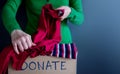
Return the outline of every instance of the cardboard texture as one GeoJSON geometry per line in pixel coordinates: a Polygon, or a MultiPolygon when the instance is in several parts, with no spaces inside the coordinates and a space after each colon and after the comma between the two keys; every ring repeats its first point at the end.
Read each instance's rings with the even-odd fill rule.
{"type": "Polygon", "coordinates": [[[10,63],[8,70],[8,74],[76,74],[76,68],[77,60],[75,59],[69,59],[59,58],[48,56],[38,56],[34,58],[27,58],[22,67],[22,70],[17,71],[12,68],[10,63]]]}

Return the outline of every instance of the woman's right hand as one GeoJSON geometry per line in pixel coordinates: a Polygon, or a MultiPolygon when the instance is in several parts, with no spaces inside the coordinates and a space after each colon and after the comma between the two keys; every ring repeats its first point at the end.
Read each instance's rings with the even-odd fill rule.
{"type": "Polygon", "coordinates": [[[11,34],[11,38],[13,47],[15,52],[18,54],[21,52],[25,51],[26,50],[32,46],[35,46],[36,44],[32,42],[31,36],[30,35],[26,33],[21,30],[14,30],[11,34]]]}

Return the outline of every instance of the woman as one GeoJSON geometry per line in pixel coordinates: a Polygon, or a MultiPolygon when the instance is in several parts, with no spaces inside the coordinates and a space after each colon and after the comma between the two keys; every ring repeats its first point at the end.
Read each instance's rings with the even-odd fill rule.
{"type": "Polygon", "coordinates": [[[22,0],[7,0],[7,1],[4,7],[3,8],[2,17],[4,25],[8,31],[11,36],[12,43],[14,50],[18,55],[19,53],[24,51],[32,46],[35,46],[36,44],[32,42],[31,35],[35,33],[37,29],[38,19],[39,21],[39,16],[41,12],[42,7],[47,4],[52,4],[53,8],[57,10],[62,9],[64,9],[64,15],[60,17],[61,19],[61,36],[62,38],[60,43],[72,43],[71,33],[70,32],[69,28],[67,24],[67,20],[68,20],[74,24],[82,24],[82,23],[84,19],[82,7],[82,1],[80,0],[27,0],[25,1],[27,16],[28,20],[27,22],[27,26],[25,30],[26,31],[22,31],[22,30],[19,25],[19,24],[16,19],[16,14],[19,7],[22,2],[22,0]]]}

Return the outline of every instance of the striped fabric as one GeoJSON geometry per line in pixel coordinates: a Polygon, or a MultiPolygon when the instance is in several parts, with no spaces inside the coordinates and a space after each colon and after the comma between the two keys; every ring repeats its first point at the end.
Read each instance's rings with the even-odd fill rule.
{"type": "Polygon", "coordinates": [[[59,57],[73,59],[77,59],[77,56],[78,52],[76,47],[74,43],[69,43],[71,44],[56,44],[52,53],[51,56],[59,57]]]}

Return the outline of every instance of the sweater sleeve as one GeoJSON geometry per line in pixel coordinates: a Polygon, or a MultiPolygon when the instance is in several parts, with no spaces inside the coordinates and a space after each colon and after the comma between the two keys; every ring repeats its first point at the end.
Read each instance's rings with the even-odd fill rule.
{"type": "Polygon", "coordinates": [[[84,19],[83,11],[82,6],[82,1],[80,0],[69,0],[71,11],[71,12],[68,17],[69,21],[73,23],[74,24],[75,24],[79,25],[83,23],[84,19]]]}
{"type": "Polygon", "coordinates": [[[22,1],[23,0],[7,0],[7,1],[2,10],[2,17],[3,23],[5,27],[9,33],[10,35],[12,31],[16,29],[21,29],[16,19],[16,14],[19,7],[22,1]]]}

